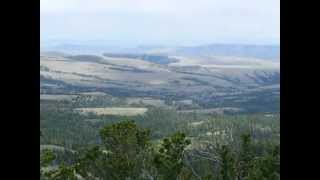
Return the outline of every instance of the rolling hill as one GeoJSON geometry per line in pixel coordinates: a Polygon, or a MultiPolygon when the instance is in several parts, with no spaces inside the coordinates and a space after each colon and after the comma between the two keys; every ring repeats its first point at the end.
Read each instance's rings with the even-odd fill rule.
{"type": "MultiPolygon", "coordinates": [[[[252,101],[256,104],[263,103],[267,105],[265,101],[274,101],[277,107],[280,87],[279,82],[280,76],[279,63],[255,58],[232,57],[228,56],[168,56],[168,55],[117,53],[110,54],[106,53],[100,56],[92,55],[71,55],[55,53],[49,56],[43,53],[40,57],[40,62],[41,92],[44,94],[56,94],[54,93],[67,94],[80,92],[101,91],[115,96],[138,97],[154,97],[162,99],[184,100],[189,99],[203,107],[207,107],[234,106],[239,107],[252,101]]],[[[275,106],[270,109],[276,109],[275,106]]]]}

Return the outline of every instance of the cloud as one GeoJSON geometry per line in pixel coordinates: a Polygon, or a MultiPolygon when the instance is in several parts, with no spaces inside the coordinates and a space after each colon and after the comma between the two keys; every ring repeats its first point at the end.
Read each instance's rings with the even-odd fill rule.
{"type": "Polygon", "coordinates": [[[40,0],[41,11],[46,12],[61,12],[65,11],[72,12],[109,12],[107,11],[116,12],[145,12],[168,13],[191,13],[208,12],[231,13],[252,13],[250,14],[259,13],[273,13],[280,14],[280,0],[173,0],[105,0],[40,0]]]}
{"type": "Polygon", "coordinates": [[[280,4],[279,0],[174,0],[66,0],[40,0],[41,12],[41,36],[44,40],[46,38],[85,39],[105,39],[122,42],[175,42],[180,43],[195,42],[206,43],[216,41],[250,41],[254,42],[274,40],[278,41],[280,34],[280,4]]]}

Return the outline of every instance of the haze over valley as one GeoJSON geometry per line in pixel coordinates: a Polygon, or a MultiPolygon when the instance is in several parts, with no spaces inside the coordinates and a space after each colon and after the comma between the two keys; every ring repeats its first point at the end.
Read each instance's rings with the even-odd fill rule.
{"type": "Polygon", "coordinates": [[[279,0],[198,0],[89,0],[40,0],[40,145],[40,180],[91,180],[96,179],[109,180],[280,180],[280,19],[280,9],[279,0]]]}

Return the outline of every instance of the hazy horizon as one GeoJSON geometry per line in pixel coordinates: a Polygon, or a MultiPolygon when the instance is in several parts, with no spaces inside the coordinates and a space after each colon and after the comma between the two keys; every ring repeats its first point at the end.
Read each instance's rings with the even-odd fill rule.
{"type": "Polygon", "coordinates": [[[148,45],[173,46],[191,46],[213,44],[245,44],[268,45],[280,45],[280,4],[278,0],[263,0],[259,1],[245,0],[230,0],[224,1],[210,0],[201,0],[197,1],[185,0],[178,0],[174,1],[164,0],[159,1],[141,0],[110,0],[106,1],[96,0],[71,0],[67,1],[57,0],[53,1],[45,0],[40,0],[41,6],[41,20],[40,24],[41,38],[41,44],[54,43],[61,43],[70,44],[85,43],[101,44],[109,46],[128,46],[130,47],[148,45]]]}

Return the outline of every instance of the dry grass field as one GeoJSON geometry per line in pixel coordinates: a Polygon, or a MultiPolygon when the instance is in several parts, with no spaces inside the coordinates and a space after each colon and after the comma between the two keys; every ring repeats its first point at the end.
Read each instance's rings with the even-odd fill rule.
{"type": "Polygon", "coordinates": [[[77,108],[74,110],[83,114],[93,113],[99,115],[110,115],[127,116],[134,116],[144,114],[149,109],[145,108],[144,108],[126,107],[108,107],[104,108],[77,108]]]}

